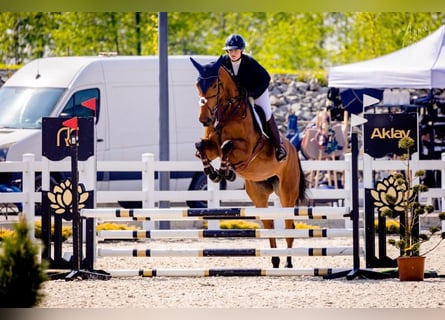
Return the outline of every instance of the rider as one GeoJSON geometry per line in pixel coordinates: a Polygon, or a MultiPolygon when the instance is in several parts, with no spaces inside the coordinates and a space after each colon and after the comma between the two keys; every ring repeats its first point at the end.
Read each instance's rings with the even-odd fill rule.
{"type": "Polygon", "coordinates": [[[283,146],[279,131],[275,122],[271,107],[268,88],[271,78],[267,71],[252,57],[243,53],[246,46],[244,39],[239,34],[232,34],[226,39],[224,49],[227,54],[223,55],[223,60],[222,64],[231,72],[235,80],[239,86],[247,90],[248,96],[253,98],[255,104],[260,106],[264,110],[267,126],[267,132],[276,150],[275,154],[277,161],[281,161],[286,158],[287,152],[283,146]]]}

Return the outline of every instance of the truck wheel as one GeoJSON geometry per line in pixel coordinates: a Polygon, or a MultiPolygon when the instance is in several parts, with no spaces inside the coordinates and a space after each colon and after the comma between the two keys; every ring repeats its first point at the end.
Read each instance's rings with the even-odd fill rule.
{"type": "Polygon", "coordinates": [[[135,209],[142,208],[142,201],[118,201],[119,206],[126,209],[135,209]]]}

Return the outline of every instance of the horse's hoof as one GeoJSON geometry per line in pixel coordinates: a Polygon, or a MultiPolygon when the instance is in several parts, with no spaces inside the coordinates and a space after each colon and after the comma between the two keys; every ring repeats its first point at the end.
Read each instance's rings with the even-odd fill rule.
{"type": "Polygon", "coordinates": [[[212,179],[210,180],[216,183],[219,183],[222,179],[221,175],[216,172],[209,174],[209,178],[212,179]]]}
{"type": "Polygon", "coordinates": [[[279,268],[280,260],[280,258],[278,257],[272,257],[271,261],[273,266],[273,268],[279,268]]]}
{"type": "Polygon", "coordinates": [[[226,180],[231,182],[235,181],[236,177],[236,175],[234,171],[233,170],[229,170],[228,174],[225,177],[226,180]]]}
{"type": "Polygon", "coordinates": [[[293,265],[290,257],[288,257],[286,261],[285,268],[293,268],[293,265]]]}

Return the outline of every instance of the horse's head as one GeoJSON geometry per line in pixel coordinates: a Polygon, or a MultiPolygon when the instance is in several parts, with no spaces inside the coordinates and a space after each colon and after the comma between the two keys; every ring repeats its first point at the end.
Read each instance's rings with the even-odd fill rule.
{"type": "Polygon", "coordinates": [[[200,99],[199,101],[200,107],[199,121],[205,126],[209,126],[213,121],[213,116],[218,105],[220,97],[220,90],[219,71],[222,61],[222,56],[217,61],[202,65],[192,58],[190,56],[190,59],[199,73],[196,85],[200,99]]]}

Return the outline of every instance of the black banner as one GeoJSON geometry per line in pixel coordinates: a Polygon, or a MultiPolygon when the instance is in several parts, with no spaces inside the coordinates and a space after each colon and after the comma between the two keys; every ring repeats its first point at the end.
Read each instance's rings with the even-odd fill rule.
{"type": "Polygon", "coordinates": [[[363,140],[364,138],[364,152],[369,155],[375,158],[380,158],[390,154],[403,155],[406,151],[399,148],[398,145],[399,140],[405,136],[410,136],[415,142],[415,146],[410,151],[410,153],[417,152],[418,147],[417,130],[418,132],[417,113],[408,113],[388,114],[364,114],[364,116],[367,121],[364,125],[363,140]]]}
{"type": "MultiPolygon", "coordinates": [[[[71,155],[70,143],[69,138],[73,129],[62,125],[63,122],[70,118],[63,118],[59,117],[55,118],[44,117],[42,120],[42,155],[53,161],[59,161],[71,155]]],[[[94,128],[94,117],[78,117],[78,124],[79,129],[78,134],[78,161],[85,161],[90,157],[94,155],[94,145],[95,141],[94,128]]]]}

